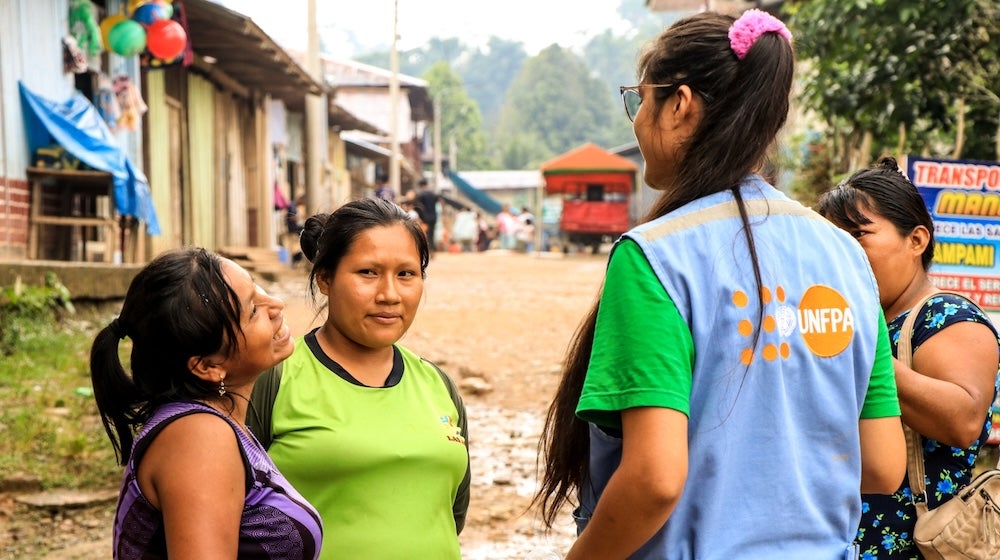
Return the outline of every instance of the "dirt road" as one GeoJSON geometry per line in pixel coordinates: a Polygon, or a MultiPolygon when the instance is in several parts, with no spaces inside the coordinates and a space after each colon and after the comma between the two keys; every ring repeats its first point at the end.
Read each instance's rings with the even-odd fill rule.
{"type": "MultiPolygon", "coordinates": [[[[586,309],[595,299],[603,274],[607,256],[489,253],[439,254],[430,263],[423,301],[418,316],[402,344],[433,361],[467,387],[462,391],[468,411],[473,482],[471,502],[466,527],[460,538],[464,560],[542,559],[559,558],[573,538],[569,518],[550,535],[545,535],[534,513],[524,513],[536,488],[537,442],[545,412],[559,378],[558,372],[566,347],[586,309]]],[[[0,497],[0,527],[0,560],[57,559],[104,560],[110,557],[110,534],[114,500],[87,507],[59,510],[37,509],[16,501],[9,495],[0,497]]],[[[305,273],[301,271],[265,288],[286,300],[286,313],[295,335],[301,335],[320,321],[306,297],[305,273]]]]}

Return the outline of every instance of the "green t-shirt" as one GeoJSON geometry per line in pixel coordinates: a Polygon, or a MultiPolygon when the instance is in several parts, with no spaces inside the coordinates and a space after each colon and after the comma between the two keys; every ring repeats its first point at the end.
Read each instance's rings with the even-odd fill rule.
{"type": "MultiPolygon", "coordinates": [[[[589,369],[577,412],[582,419],[607,427],[620,428],[620,410],[647,406],[669,408],[690,415],[690,399],[695,350],[690,330],[637,244],[625,239],[614,249],[607,271],[605,286],[628,286],[628,289],[604,290],[601,297],[589,369]]],[[[880,311],[878,341],[869,385],[860,418],[879,418],[900,415],[887,327],[880,311]]]]}
{"type": "Polygon", "coordinates": [[[399,560],[417,558],[459,560],[460,554],[453,504],[468,467],[468,451],[458,423],[458,411],[438,370],[404,348],[397,346],[403,364],[403,375],[395,386],[374,388],[353,384],[331,370],[338,367],[327,358],[318,359],[303,339],[299,339],[293,355],[285,361],[281,380],[272,411],[272,442],[267,452],[287,479],[321,513],[325,536],[320,559],[350,559],[399,560]]]}

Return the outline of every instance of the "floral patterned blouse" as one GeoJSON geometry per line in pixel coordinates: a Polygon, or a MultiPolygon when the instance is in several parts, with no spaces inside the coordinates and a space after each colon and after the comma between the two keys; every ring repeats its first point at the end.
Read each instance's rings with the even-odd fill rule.
{"type": "MultiPolygon", "coordinates": [[[[862,494],[862,515],[857,539],[860,545],[861,560],[915,560],[921,558],[911,535],[916,522],[916,511],[911,499],[913,494],[905,477],[900,489],[892,495],[862,494]]],[[[967,449],[954,448],[921,436],[924,450],[928,508],[933,509],[951,497],[963,486],[970,482],[971,475],[980,446],[986,441],[990,428],[989,410],[983,410],[984,427],[978,439],[967,449]]],[[[967,300],[952,294],[943,294],[928,299],[914,324],[912,336],[912,348],[914,353],[920,345],[946,327],[959,322],[970,321],[986,324],[996,335],[996,330],[982,311],[967,300]]],[[[909,312],[905,312],[888,323],[894,356],[896,354],[901,327],[909,312]]]]}

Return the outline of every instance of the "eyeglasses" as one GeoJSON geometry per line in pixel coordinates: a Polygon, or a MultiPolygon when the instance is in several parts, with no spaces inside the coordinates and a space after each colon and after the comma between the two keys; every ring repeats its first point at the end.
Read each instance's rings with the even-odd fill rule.
{"type": "Polygon", "coordinates": [[[632,86],[620,86],[620,91],[627,116],[632,123],[642,103],[642,98],[639,91],[640,87],[661,88],[666,88],[675,87],[675,84],[643,84],[632,86]]]}
{"type": "MultiPolygon", "coordinates": [[[[620,91],[627,116],[632,123],[642,103],[642,98],[639,90],[641,87],[658,88],[668,88],[679,87],[679,84],[643,84],[632,86],[620,86],[620,91]]],[[[702,97],[706,103],[711,103],[715,98],[699,90],[692,90],[702,97]]]]}

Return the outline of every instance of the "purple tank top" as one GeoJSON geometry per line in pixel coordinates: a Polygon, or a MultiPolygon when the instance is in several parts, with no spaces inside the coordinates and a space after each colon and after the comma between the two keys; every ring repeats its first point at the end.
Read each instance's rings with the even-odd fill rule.
{"type": "Polygon", "coordinates": [[[212,413],[228,421],[237,435],[246,472],[247,488],[239,535],[239,558],[267,560],[314,560],[318,557],[322,539],[322,526],[319,514],[291,485],[281,474],[256,439],[246,433],[233,421],[207,405],[194,402],[184,402],[165,405],[157,409],[139,433],[124,472],[114,527],[113,552],[115,560],[143,560],[166,559],[167,555],[162,513],[150,504],[140,490],[136,475],[143,454],[161,429],[175,419],[194,413],[212,413]]]}

